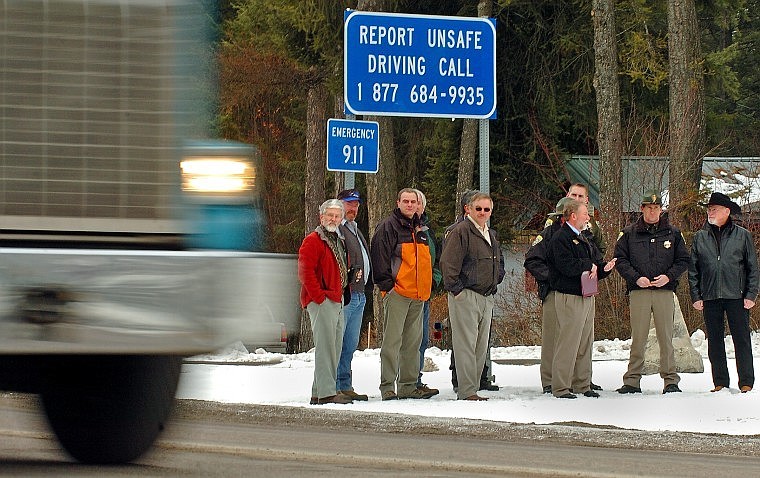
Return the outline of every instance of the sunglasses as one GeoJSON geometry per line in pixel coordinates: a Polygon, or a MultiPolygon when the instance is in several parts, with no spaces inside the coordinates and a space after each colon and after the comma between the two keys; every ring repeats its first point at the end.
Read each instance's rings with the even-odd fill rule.
{"type": "Polygon", "coordinates": [[[474,209],[479,212],[481,211],[490,212],[491,210],[491,208],[487,207],[483,208],[478,206],[474,208],[474,209]]]}

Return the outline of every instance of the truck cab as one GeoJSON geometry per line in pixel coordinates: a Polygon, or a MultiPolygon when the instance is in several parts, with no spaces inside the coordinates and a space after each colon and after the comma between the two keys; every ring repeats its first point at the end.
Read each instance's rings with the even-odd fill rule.
{"type": "Polygon", "coordinates": [[[0,3],[0,334],[0,389],[40,394],[44,411],[61,444],[75,459],[90,463],[121,463],[136,459],[151,446],[168,418],[184,357],[205,353],[244,338],[257,311],[267,310],[266,321],[282,314],[281,304],[297,303],[295,260],[261,252],[261,199],[257,181],[257,151],[251,146],[217,140],[213,136],[215,73],[208,2],[188,0],[27,0],[0,3]],[[267,293],[269,283],[281,286],[276,295],[267,293]]]}

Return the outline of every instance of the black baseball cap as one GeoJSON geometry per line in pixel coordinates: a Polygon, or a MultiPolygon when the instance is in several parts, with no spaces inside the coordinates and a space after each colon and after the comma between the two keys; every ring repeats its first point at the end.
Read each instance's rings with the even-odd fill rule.
{"type": "Polygon", "coordinates": [[[352,201],[359,201],[361,204],[361,196],[358,190],[354,189],[349,189],[338,192],[337,199],[349,202],[352,201]]]}

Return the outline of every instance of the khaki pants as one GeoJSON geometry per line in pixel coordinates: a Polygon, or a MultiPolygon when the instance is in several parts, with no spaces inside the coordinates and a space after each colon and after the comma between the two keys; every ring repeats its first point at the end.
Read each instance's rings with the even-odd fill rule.
{"type": "Polygon", "coordinates": [[[542,304],[542,323],[540,375],[542,388],[552,385],[552,365],[554,353],[555,340],[557,331],[557,314],[555,306],[555,291],[550,291],[542,304]]]}
{"type": "Polygon", "coordinates": [[[639,388],[644,362],[644,355],[648,336],[651,316],[653,316],[656,334],[660,351],[660,375],[664,380],[664,385],[679,384],[680,378],[676,372],[674,350],[672,342],[674,325],[675,306],[674,293],[669,290],[634,290],[630,292],[630,313],[632,340],[628,368],[623,377],[623,384],[639,388]]]}
{"type": "Polygon", "coordinates": [[[557,397],[568,393],[572,387],[574,393],[583,393],[590,390],[591,372],[591,358],[593,344],[594,328],[595,301],[594,297],[584,298],[580,296],[555,292],[555,305],[557,317],[557,330],[552,367],[552,394],[557,397]]]}
{"type": "Polygon", "coordinates": [[[453,347],[456,351],[456,358],[455,363],[458,385],[457,394],[458,398],[463,399],[476,394],[479,389],[481,376],[488,352],[490,327],[493,312],[494,296],[484,296],[468,289],[464,289],[456,298],[452,293],[448,293],[448,304],[452,334],[453,347]]]}
{"type": "Polygon", "coordinates": [[[404,297],[392,290],[383,297],[384,311],[383,337],[380,351],[381,367],[381,374],[380,389],[381,393],[389,390],[394,391],[399,395],[407,395],[416,389],[416,385],[420,368],[420,354],[419,350],[422,338],[422,316],[424,302],[404,297]]]}
{"type": "Polygon", "coordinates": [[[312,330],[315,352],[315,360],[314,376],[312,388],[312,397],[325,398],[336,394],[336,382],[338,361],[342,348],[344,326],[343,305],[325,298],[322,304],[311,302],[306,306],[309,314],[312,330]]]}

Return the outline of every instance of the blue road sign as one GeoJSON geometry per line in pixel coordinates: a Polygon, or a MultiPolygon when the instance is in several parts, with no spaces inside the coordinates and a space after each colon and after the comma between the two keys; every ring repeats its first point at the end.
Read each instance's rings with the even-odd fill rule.
{"type": "Polygon", "coordinates": [[[496,117],[496,73],[495,60],[496,34],[495,19],[396,14],[356,11],[347,11],[344,16],[344,97],[346,112],[357,115],[416,116],[478,118],[483,119],[496,117]]]}
{"type": "Polygon", "coordinates": [[[377,173],[379,165],[379,123],[372,121],[364,121],[333,119],[328,119],[327,126],[327,170],[335,171],[371,173],[377,173]]]}

